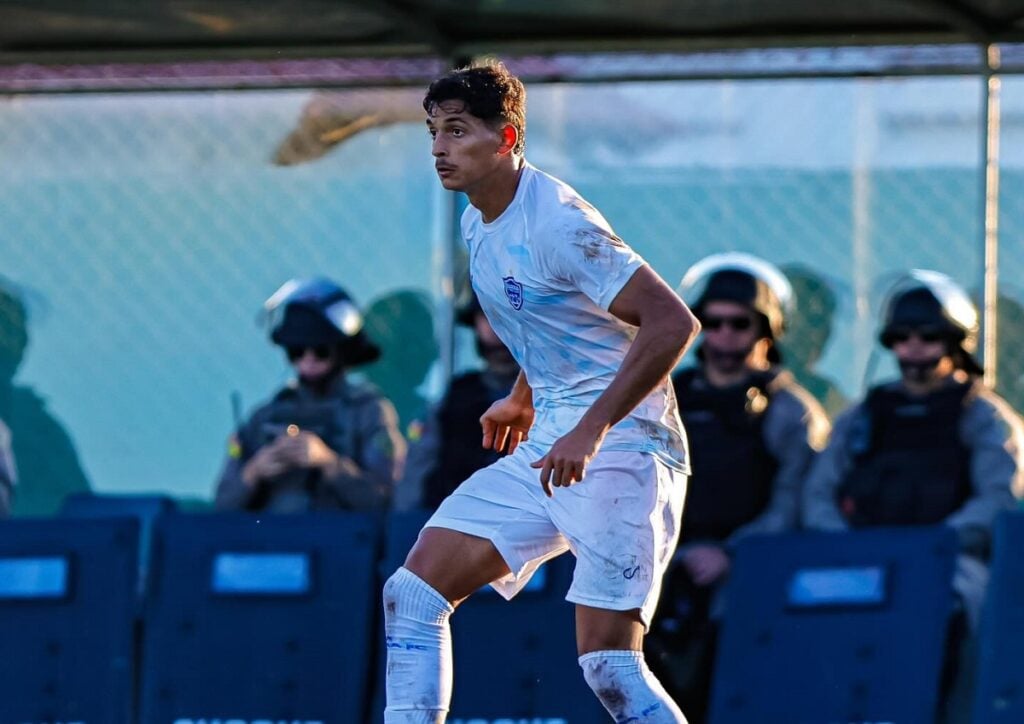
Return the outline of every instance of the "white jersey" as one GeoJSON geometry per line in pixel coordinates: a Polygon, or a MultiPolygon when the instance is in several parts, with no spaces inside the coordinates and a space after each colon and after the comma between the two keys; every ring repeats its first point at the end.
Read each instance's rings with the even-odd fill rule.
{"type": "MultiPolygon", "coordinates": [[[[514,199],[499,218],[484,224],[480,211],[469,205],[462,217],[462,234],[469,248],[471,280],[482,307],[495,330],[523,368],[532,389],[536,416],[527,446],[538,448],[538,458],[560,437],[569,432],[614,379],[638,330],[608,313],[608,307],[644,261],[615,235],[607,221],[571,187],[526,163],[514,199]]],[[[600,449],[649,453],[684,473],[689,473],[686,439],[670,380],[666,378],[626,417],[610,430],[600,449]]]]}

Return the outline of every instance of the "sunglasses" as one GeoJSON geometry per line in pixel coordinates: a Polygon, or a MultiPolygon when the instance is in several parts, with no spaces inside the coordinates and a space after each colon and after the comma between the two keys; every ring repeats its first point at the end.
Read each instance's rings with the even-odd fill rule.
{"type": "Polygon", "coordinates": [[[930,327],[923,327],[921,328],[897,328],[890,331],[887,335],[892,344],[900,343],[904,343],[915,337],[926,343],[933,343],[943,341],[946,337],[944,331],[938,328],[930,327]]]}
{"type": "Polygon", "coordinates": [[[715,331],[725,326],[729,327],[736,331],[745,331],[749,329],[753,326],[753,319],[748,316],[736,315],[738,316],[706,316],[700,320],[704,330],[709,331],[715,331]]]}
{"type": "Polygon", "coordinates": [[[320,345],[316,346],[288,346],[286,350],[288,358],[291,362],[295,362],[304,357],[307,351],[311,351],[316,359],[323,361],[328,360],[331,356],[332,351],[330,347],[325,345],[320,345]]]}

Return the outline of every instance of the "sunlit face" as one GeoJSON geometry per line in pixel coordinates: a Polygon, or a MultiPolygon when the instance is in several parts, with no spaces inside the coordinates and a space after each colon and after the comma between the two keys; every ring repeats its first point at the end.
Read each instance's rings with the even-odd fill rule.
{"type": "Polygon", "coordinates": [[[704,305],[701,316],[702,328],[705,338],[705,344],[713,348],[729,352],[744,352],[750,350],[759,337],[760,331],[756,315],[747,307],[737,303],[725,301],[711,301],[704,305]]]}
{"type": "Polygon", "coordinates": [[[449,100],[433,105],[425,123],[432,138],[432,154],[435,159],[435,168],[444,188],[450,190],[469,192],[498,169],[509,152],[503,149],[503,134],[468,111],[464,102],[459,100],[449,100]]]}
{"type": "Polygon", "coordinates": [[[761,335],[757,317],[751,309],[738,303],[726,301],[708,301],[702,308],[700,318],[702,324],[704,357],[706,362],[724,373],[736,373],[747,365],[747,359],[761,335]]]}
{"type": "Polygon", "coordinates": [[[951,371],[952,363],[949,359],[946,338],[941,330],[928,327],[897,330],[891,333],[893,353],[896,357],[902,374],[907,382],[922,384],[945,376],[951,371]]]}

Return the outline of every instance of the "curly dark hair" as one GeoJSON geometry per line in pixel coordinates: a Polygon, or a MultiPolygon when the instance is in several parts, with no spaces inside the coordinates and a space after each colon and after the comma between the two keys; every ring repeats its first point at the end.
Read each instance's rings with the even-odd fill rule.
{"type": "Polygon", "coordinates": [[[526,92],[523,83],[500,62],[489,62],[485,64],[467,66],[453,70],[431,83],[423,100],[423,107],[430,114],[439,103],[450,100],[459,100],[464,102],[469,113],[494,126],[510,124],[517,130],[518,141],[513,150],[521,155],[525,146],[526,106],[526,92]]]}

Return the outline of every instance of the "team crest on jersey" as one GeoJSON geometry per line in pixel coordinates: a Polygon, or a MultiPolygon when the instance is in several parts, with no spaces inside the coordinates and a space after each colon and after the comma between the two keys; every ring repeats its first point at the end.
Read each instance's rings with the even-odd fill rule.
{"type": "Polygon", "coordinates": [[[505,293],[512,307],[516,310],[521,310],[524,302],[523,285],[511,276],[503,277],[505,293]]]}

